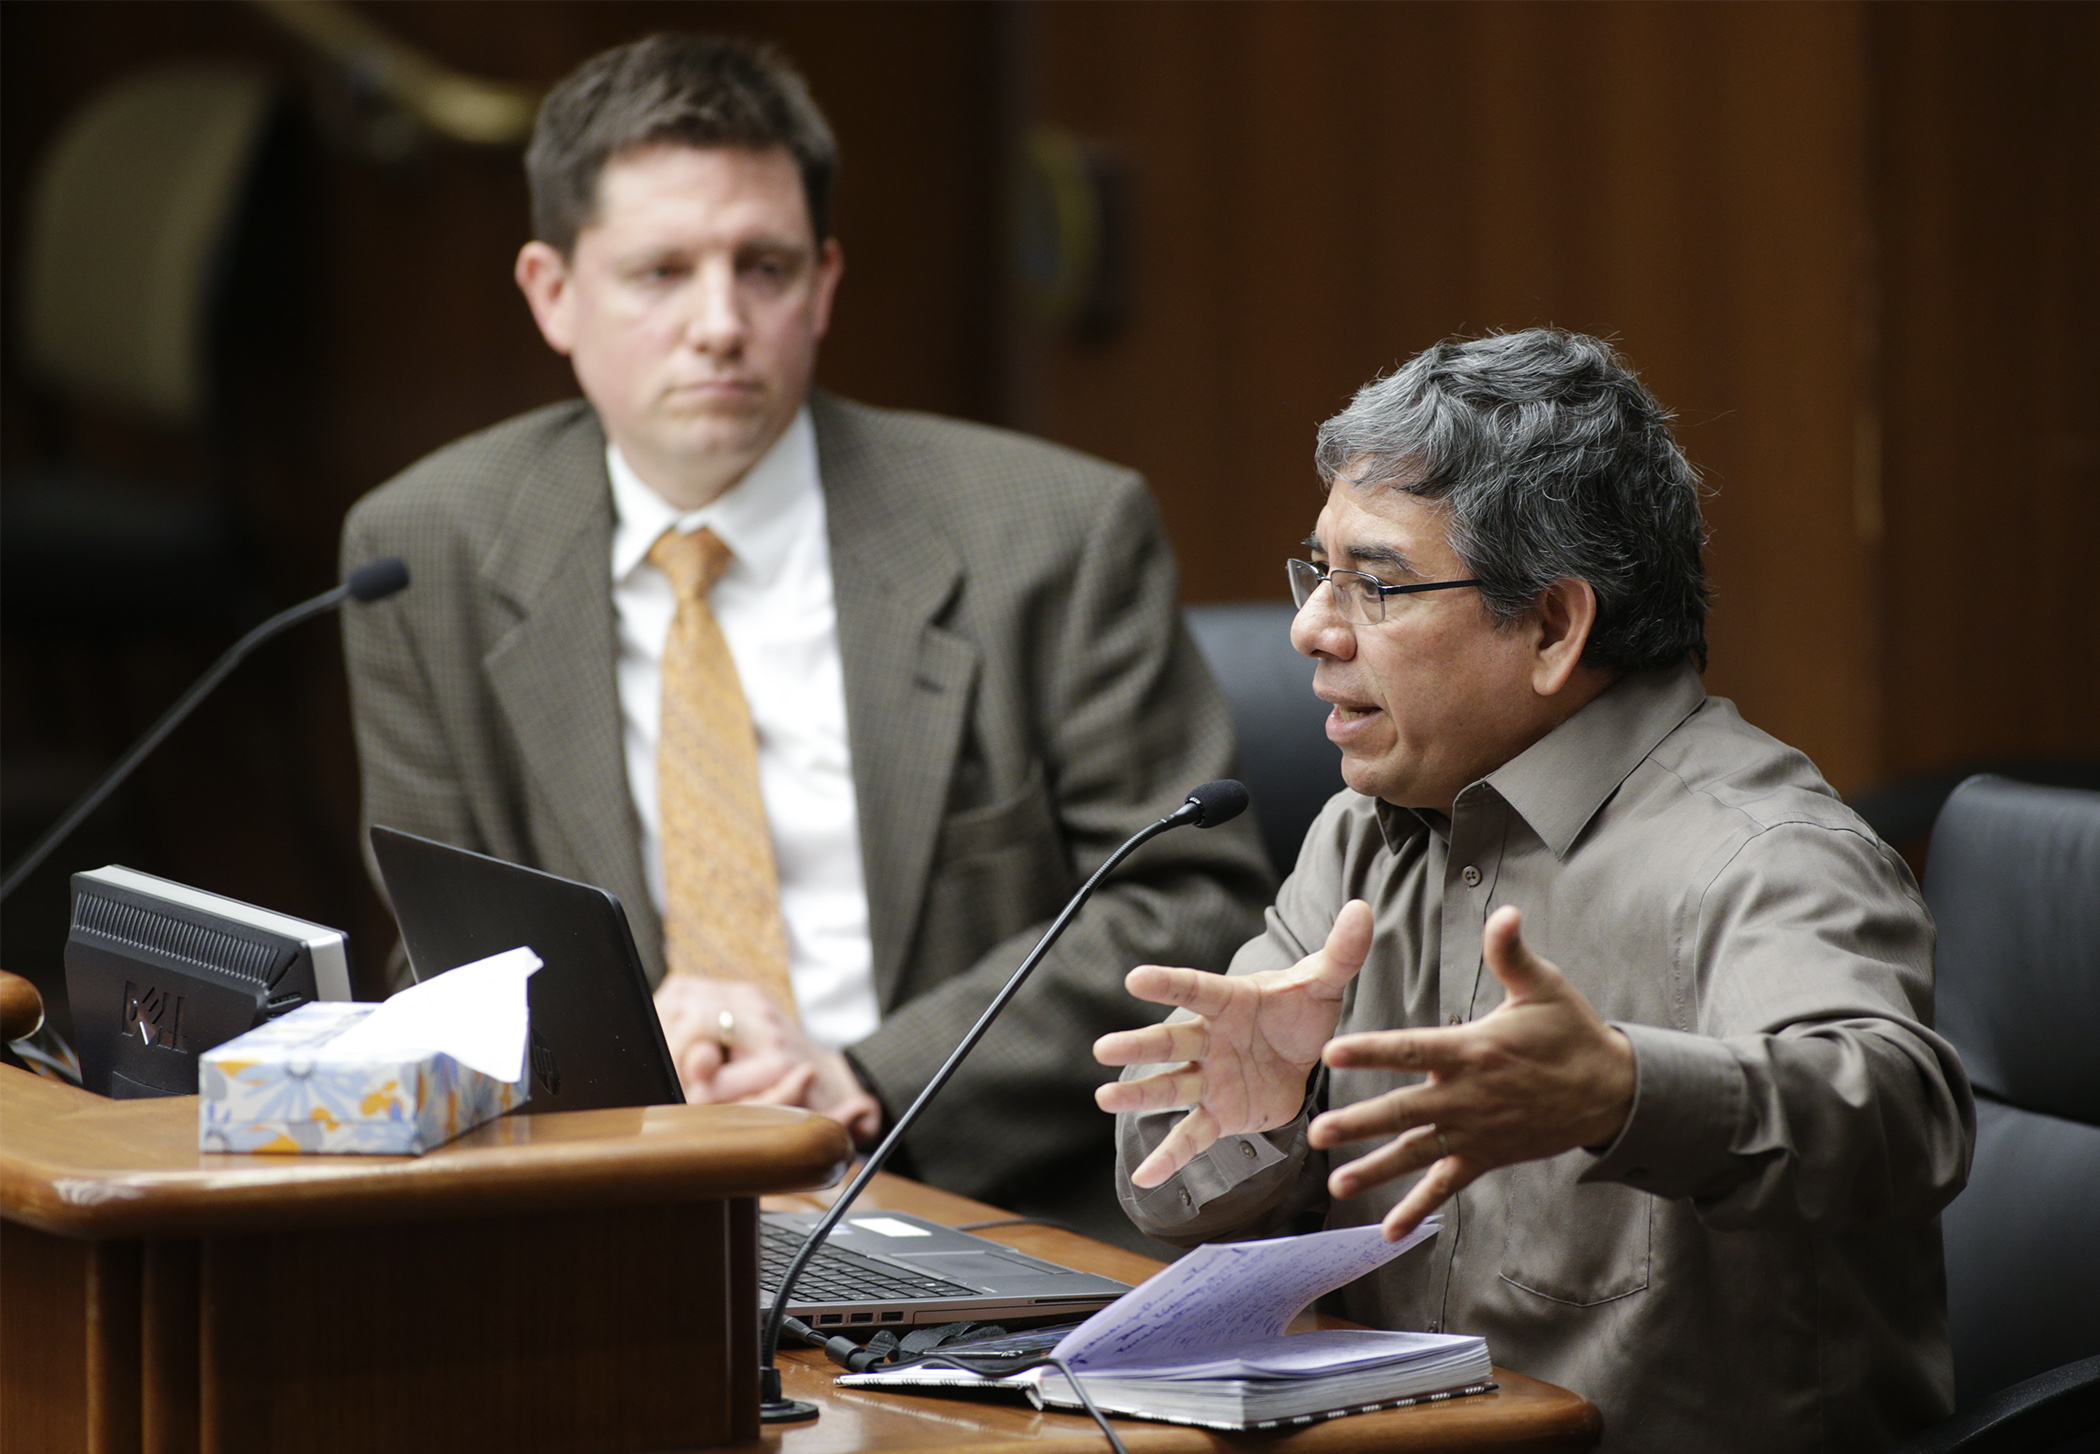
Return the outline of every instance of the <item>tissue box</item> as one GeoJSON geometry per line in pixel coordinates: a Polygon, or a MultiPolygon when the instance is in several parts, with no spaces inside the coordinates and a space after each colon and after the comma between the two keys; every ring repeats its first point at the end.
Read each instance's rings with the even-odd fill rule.
{"type": "Polygon", "coordinates": [[[331,1054],[332,1042],[380,1008],[374,1004],[324,1002],[307,1005],[206,1052],[200,1063],[199,1149],[208,1152],[421,1154],[528,1100],[530,1071],[514,1084],[494,1079],[441,1053],[399,1054],[377,1059],[357,1052],[331,1054]]]}

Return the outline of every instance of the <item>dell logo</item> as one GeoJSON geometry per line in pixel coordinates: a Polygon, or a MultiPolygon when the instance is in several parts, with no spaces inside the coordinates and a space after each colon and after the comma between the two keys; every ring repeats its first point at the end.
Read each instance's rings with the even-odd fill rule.
{"type": "Polygon", "coordinates": [[[182,1054],[185,1050],[182,1033],[183,996],[158,990],[149,985],[142,989],[137,982],[126,980],[124,991],[123,1022],[127,1033],[136,1032],[144,1045],[172,1050],[182,1054]]]}
{"type": "Polygon", "coordinates": [[[536,1029],[530,1032],[529,1062],[534,1076],[549,1095],[559,1095],[561,1086],[561,1074],[553,1051],[540,1036],[536,1029]]]}

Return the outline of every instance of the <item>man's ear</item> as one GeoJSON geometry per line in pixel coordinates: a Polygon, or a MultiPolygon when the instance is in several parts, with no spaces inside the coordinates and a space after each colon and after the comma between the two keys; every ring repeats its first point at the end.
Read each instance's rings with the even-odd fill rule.
{"type": "Polygon", "coordinates": [[[1552,696],[1563,690],[1577,673],[1587,642],[1596,622],[1597,606],[1594,590],[1586,581],[1562,576],[1543,591],[1535,607],[1537,641],[1533,672],[1533,688],[1540,696],[1552,696]]]}
{"type": "Polygon", "coordinates": [[[573,313],[568,260],[553,246],[535,239],[522,247],[514,267],[514,279],[524,295],[543,338],[554,351],[567,357],[574,349],[573,313]]]}
{"type": "Polygon", "coordinates": [[[814,290],[814,334],[821,339],[827,331],[833,302],[838,284],[843,274],[844,263],[842,246],[837,237],[826,238],[819,248],[815,267],[814,290]]]}

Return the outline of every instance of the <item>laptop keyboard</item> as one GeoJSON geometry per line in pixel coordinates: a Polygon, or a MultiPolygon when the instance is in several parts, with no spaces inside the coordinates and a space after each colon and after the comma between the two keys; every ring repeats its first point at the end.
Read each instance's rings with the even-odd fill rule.
{"type": "MultiPolygon", "coordinates": [[[[822,1303],[940,1299],[981,1296],[977,1289],[930,1276],[910,1274],[826,1241],[805,1266],[790,1297],[790,1307],[799,1302],[822,1303]]],[[[761,1221],[760,1287],[768,1303],[805,1237],[802,1232],[761,1221]]]]}

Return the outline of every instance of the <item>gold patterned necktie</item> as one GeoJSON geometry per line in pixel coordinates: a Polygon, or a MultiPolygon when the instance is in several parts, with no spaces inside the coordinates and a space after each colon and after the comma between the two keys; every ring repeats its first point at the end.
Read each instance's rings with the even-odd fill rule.
{"type": "Polygon", "coordinates": [[[667,530],[652,546],[648,558],[671,579],[678,605],[664,651],[659,750],[659,831],[665,882],[664,931],[667,972],[749,982],[766,992],[793,1020],[797,1018],[779,902],[777,870],[759,780],[756,733],[734,660],[709,603],[709,592],[733,558],[730,549],[709,529],[683,533],[667,530]]]}

